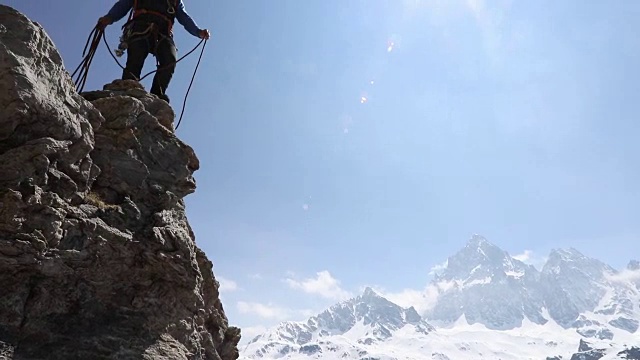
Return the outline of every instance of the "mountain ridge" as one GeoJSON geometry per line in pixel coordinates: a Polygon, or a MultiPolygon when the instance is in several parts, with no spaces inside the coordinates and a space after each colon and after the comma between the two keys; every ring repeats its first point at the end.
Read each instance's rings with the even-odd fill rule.
{"type": "MultiPolygon", "coordinates": [[[[526,354],[540,354],[540,358],[566,356],[575,352],[581,341],[593,342],[598,353],[615,353],[630,349],[624,343],[638,335],[637,322],[640,318],[640,292],[629,283],[618,279],[620,272],[596,259],[589,258],[576,249],[553,249],[541,270],[514,258],[506,252],[479,235],[474,235],[463,248],[448,258],[447,265],[434,276],[429,286],[442,286],[435,305],[421,314],[412,307],[401,307],[388,300],[370,287],[366,287],[361,295],[334,305],[309,321],[317,327],[305,334],[303,346],[312,347],[313,351],[298,349],[282,337],[269,337],[273,329],[256,337],[243,349],[242,356],[248,359],[269,358],[275,354],[287,359],[328,358],[335,356],[357,359],[423,359],[421,352],[431,348],[430,358],[449,359],[464,359],[471,352],[477,351],[479,358],[491,359],[490,353],[508,359],[517,359],[526,354]],[[355,311],[354,303],[373,312],[367,314],[378,321],[363,322],[364,316],[347,317],[352,320],[345,322],[343,317],[333,317],[342,310],[355,311]],[[524,342],[501,356],[499,349],[492,347],[491,341],[502,343],[524,342]],[[364,306],[370,301],[388,305],[387,309],[395,309],[393,317],[380,316],[377,312],[386,307],[364,306]],[[411,314],[411,321],[396,321],[401,310],[411,314]],[[469,342],[464,339],[485,336],[485,342],[469,342]],[[283,346],[288,350],[284,354],[274,350],[283,346]],[[339,328],[338,332],[325,331],[329,328],[339,328]],[[425,331],[420,331],[414,324],[420,324],[425,331]],[[311,320],[315,318],[323,318],[321,322],[311,320]],[[379,351],[389,345],[389,350],[379,351]]],[[[287,328],[292,323],[285,322],[277,327],[287,328]]]]}

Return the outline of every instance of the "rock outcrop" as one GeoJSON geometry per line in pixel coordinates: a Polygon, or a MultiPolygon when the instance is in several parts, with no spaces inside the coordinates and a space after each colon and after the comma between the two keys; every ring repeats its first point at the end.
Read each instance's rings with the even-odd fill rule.
{"type": "Polygon", "coordinates": [[[622,351],[617,354],[618,357],[622,359],[633,360],[640,360],[640,347],[632,347],[632,348],[622,351]]]}
{"type": "Polygon", "coordinates": [[[13,9],[0,5],[0,359],[237,359],[240,330],[229,325],[219,298],[219,284],[212,273],[212,264],[195,244],[195,238],[185,215],[183,197],[195,191],[194,173],[199,167],[198,159],[191,148],[176,137],[172,127],[174,113],[167,103],[148,93],[135,81],[115,81],[100,91],[78,94],[57,50],[43,29],[13,9]]]}
{"type": "Polygon", "coordinates": [[[571,360],[597,360],[601,358],[605,355],[605,350],[599,349],[595,349],[588,343],[581,339],[579,344],[578,353],[572,354],[571,360]]]}

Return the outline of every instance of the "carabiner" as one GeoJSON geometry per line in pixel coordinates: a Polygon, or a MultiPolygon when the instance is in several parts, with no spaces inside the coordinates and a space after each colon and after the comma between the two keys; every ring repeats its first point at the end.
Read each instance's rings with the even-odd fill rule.
{"type": "Polygon", "coordinates": [[[170,0],[167,0],[168,8],[167,12],[168,14],[173,15],[175,14],[175,7],[171,4],[170,0]]]}

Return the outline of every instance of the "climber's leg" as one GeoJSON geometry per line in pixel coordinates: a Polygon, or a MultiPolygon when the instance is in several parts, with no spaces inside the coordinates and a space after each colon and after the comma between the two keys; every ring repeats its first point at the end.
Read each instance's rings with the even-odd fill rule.
{"type": "Polygon", "coordinates": [[[156,55],[160,69],[154,76],[152,87],[150,92],[169,102],[166,92],[175,70],[177,57],[177,51],[173,39],[170,37],[163,37],[158,43],[156,51],[156,55]]]}
{"type": "Polygon", "coordinates": [[[127,50],[127,61],[125,69],[123,71],[122,79],[130,79],[139,80],[145,61],[149,53],[149,44],[146,38],[139,38],[130,40],[127,50]]]}

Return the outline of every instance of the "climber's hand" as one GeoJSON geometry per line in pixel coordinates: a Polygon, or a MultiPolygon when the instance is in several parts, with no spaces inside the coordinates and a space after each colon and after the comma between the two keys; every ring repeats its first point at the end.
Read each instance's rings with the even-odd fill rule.
{"type": "Polygon", "coordinates": [[[112,24],[112,20],[108,17],[106,16],[102,16],[98,21],[97,27],[102,30],[104,30],[108,25],[112,24]]]}
{"type": "Polygon", "coordinates": [[[210,38],[210,34],[209,30],[205,29],[202,29],[199,34],[199,38],[206,40],[208,40],[210,38]]]}

